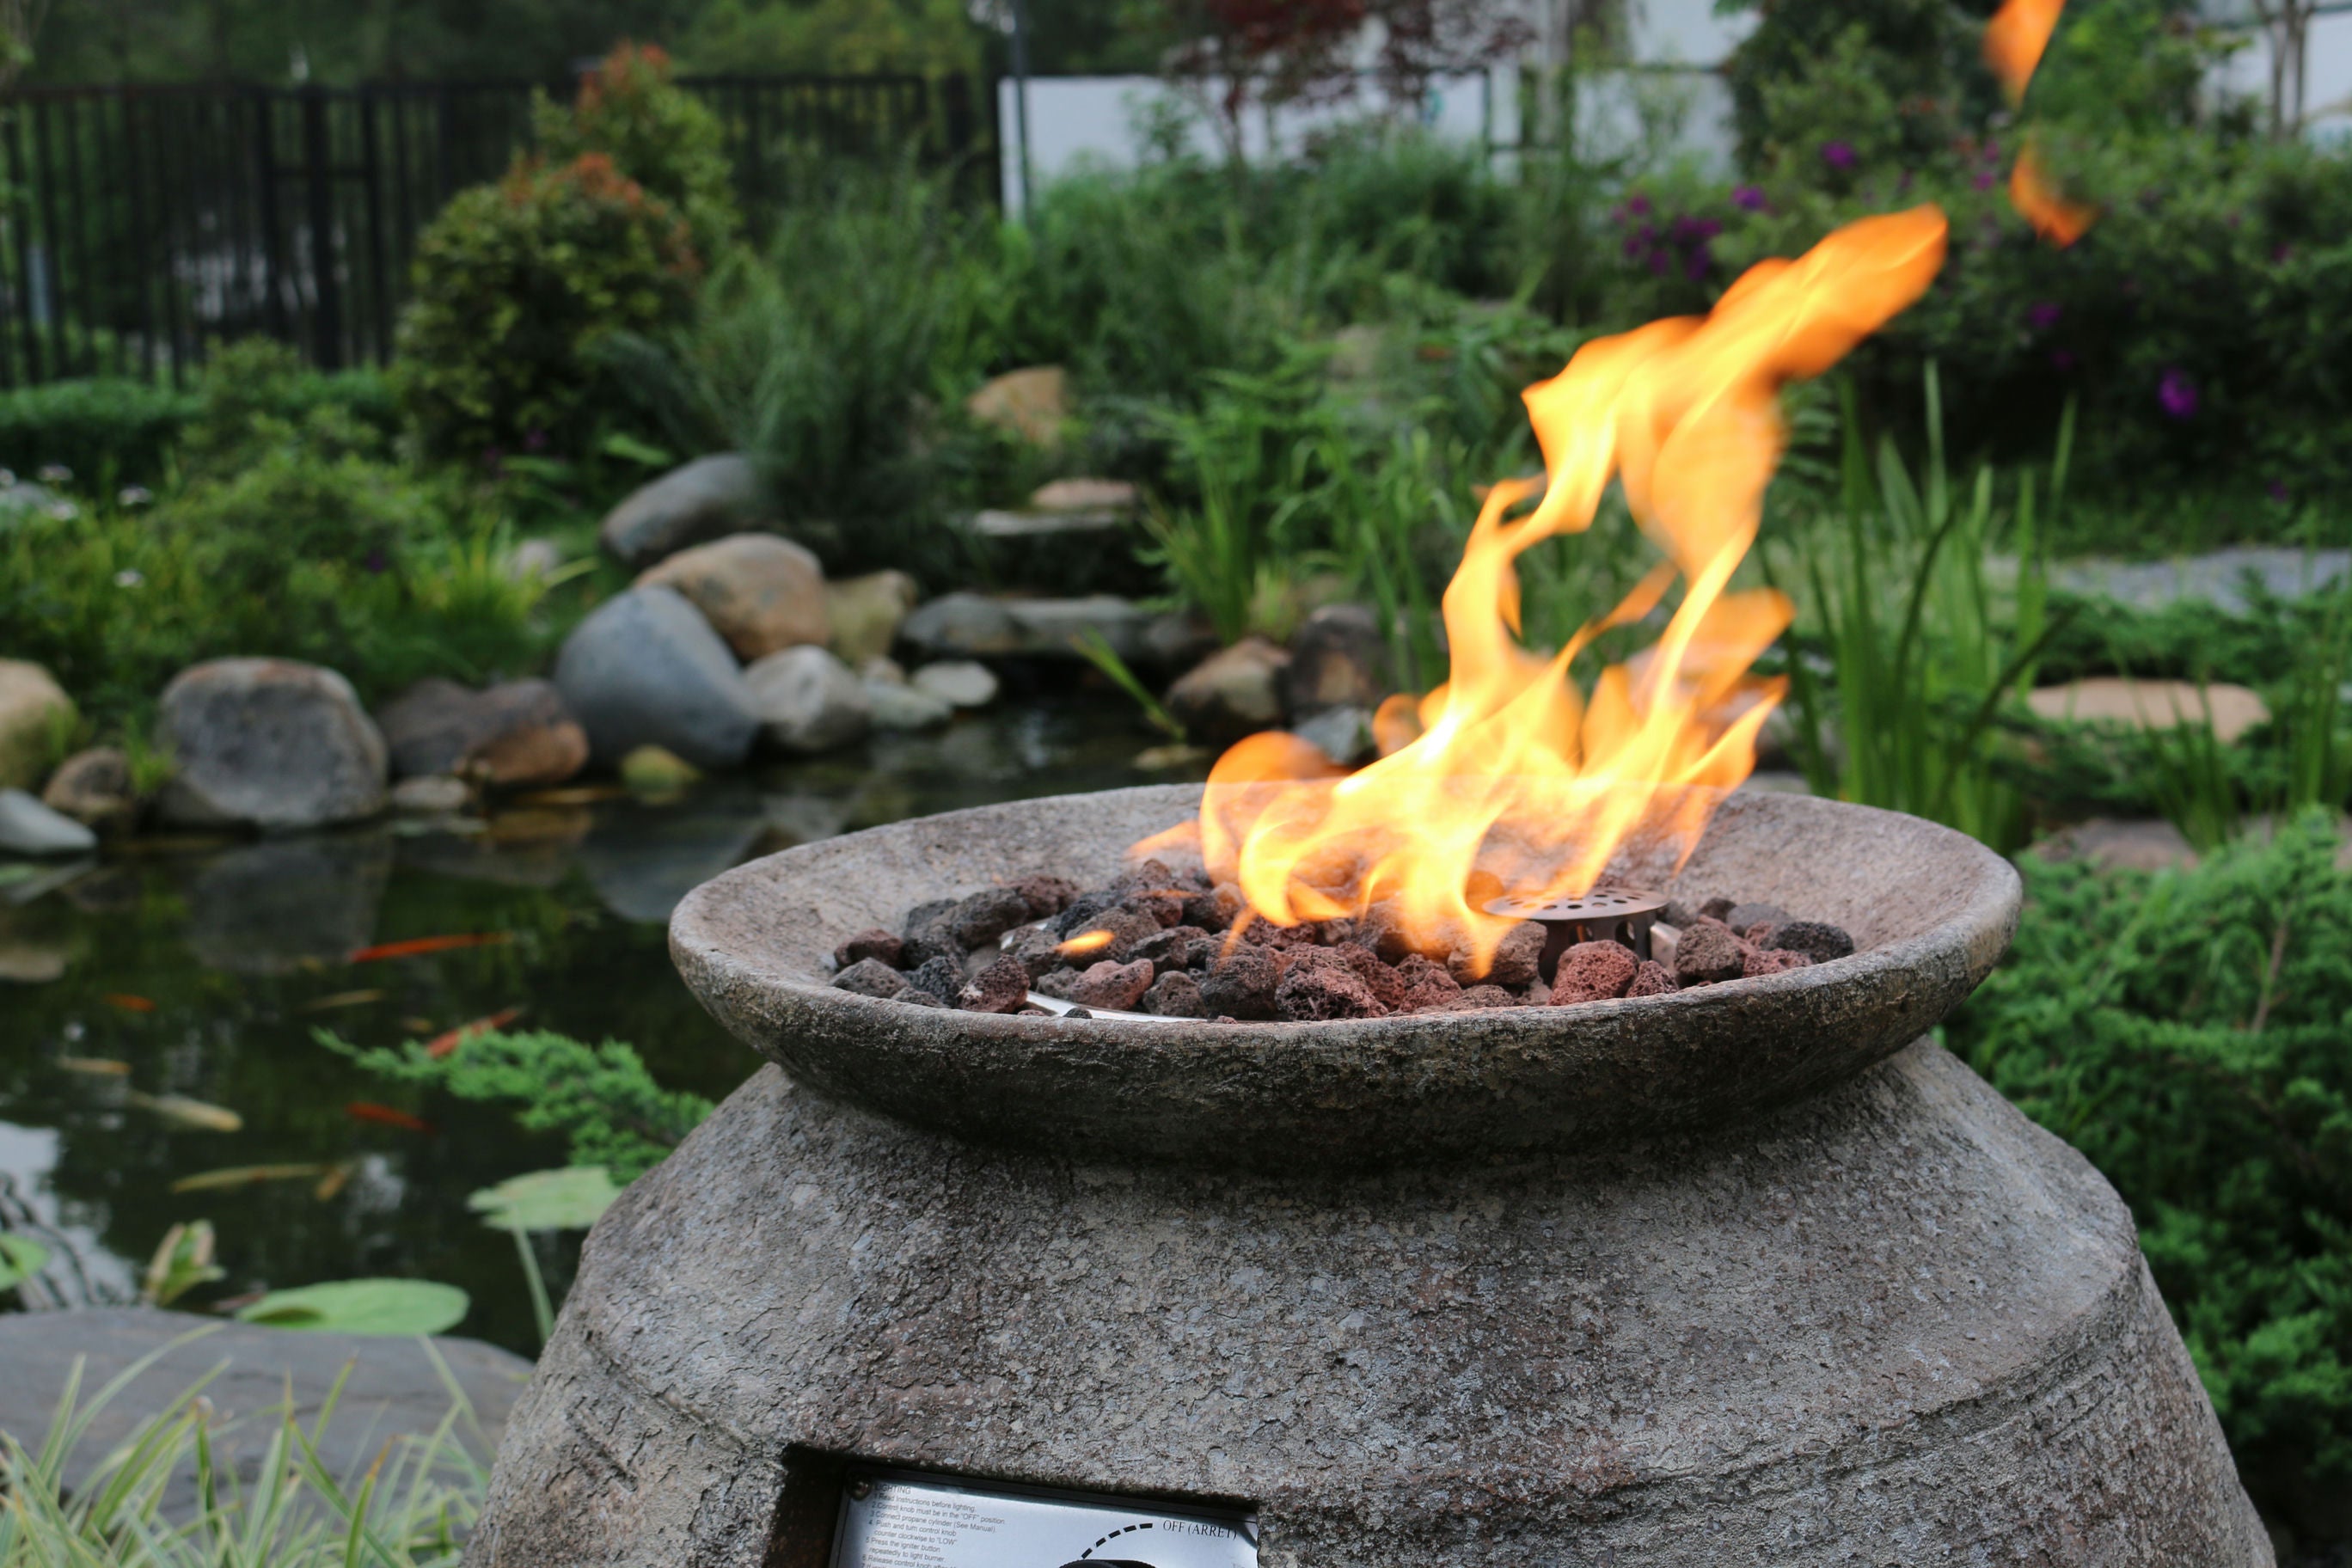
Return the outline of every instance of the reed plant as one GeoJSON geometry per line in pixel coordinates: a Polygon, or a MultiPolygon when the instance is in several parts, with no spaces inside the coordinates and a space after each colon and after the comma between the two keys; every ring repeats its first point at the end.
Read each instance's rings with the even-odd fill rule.
{"type": "Polygon", "coordinates": [[[488,1477],[478,1453],[488,1448],[461,1389],[425,1340],[451,1396],[450,1411],[428,1435],[394,1437],[357,1473],[338,1474],[323,1456],[343,1390],[340,1377],[306,1426],[292,1402],[231,1417],[214,1409],[204,1377],[139,1424],[121,1444],[84,1466],[78,1457],[97,1418],[167,1352],[213,1331],[203,1328],[132,1363],[86,1399],[77,1363],[46,1435],[0,1434],[0,1568],[454,1568],[478,1512],[488,1477]],[[230,1424],[267,1436],[250,1465],[230,1463],[220,1440],[230,1424]]]}

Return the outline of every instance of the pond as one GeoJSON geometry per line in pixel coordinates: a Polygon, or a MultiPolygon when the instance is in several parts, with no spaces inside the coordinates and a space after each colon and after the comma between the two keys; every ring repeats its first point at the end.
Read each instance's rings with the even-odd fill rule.
{"type": "MultiPolygon", "coordinates": [[[[679,896],[704,879],[760,853],[913,816],[1003,800],[1202,776],[1140,770],[1133,710],[1088,696],[1009,705],[929,734],[879,738],[863,750],[703,783],[675,801],[650,804],[592,788],[522,798],[464,833],[398,822],[345,835],[249,842],[145,840],[101,863],[17,879],[0,891],[0,1194],[15,1225],[33,1221],[57,1253],[43,1283],[67,1304],[133,1300],[145,1262],[173,1223],[209,1219],[226,1279],[182,1300],[184,1306],[329,1279],[386,1275],[446,1281],[468,1291],[473,1308],[457,1331],[532,1353],[537,1333],[510,1237],[483,1227],[467,1195],[509,1176],[564,1163],[563,1139],[521,1131],[509,1110],[392,1085],[317,1044],[321,1028],[364,1046],[432,1037],[470,1021],[520,1008],[516,1026],[632,1043],[664,1086],[723,1099],[759,1062],[700,1011],[669,964],[665,921],[679,896]],[[354,963],[349,955],[374,944],[498,932],[498,943],[354,963]],[[298,1169],[277,1179],[173,1190],[210,1172],[277,1164],[298,1169]],[[218,1131],[204,1106],[234,1112],[236,1131],[218,1131]]],[[[577,1235],[542,1239],[541,1258],[559,1289],[576,1259],[577,1235]]]]}

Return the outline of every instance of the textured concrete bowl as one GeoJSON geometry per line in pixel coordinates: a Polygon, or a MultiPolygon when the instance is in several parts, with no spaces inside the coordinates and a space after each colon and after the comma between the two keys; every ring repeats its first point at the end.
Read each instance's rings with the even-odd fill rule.
{"type": "Polygon", "coordinates": [[[977,1142],[1051,1152],[1076,1160],[1300,1169],[1423,1164],[1507,1153],[1560,1151],[1665,1131],[1735,1123],[1860,1072],[1921,1036],[1970,993],[2007,950],[2019,905],[2020,885],[2009,864],[1965,836],[1898,814],[1781,795],[1738,795],[1725,802],[1686,867],[1628,859],[1614,874],[1635,886],[1775,902],[1852,931],[1858,952],[1831,964],[1656,997],[1584,1005],[1310,1024],[1071,1021],[916,1008],[831,989],[828,957],[839,940],[877,924],[896,930],[913,905],[1040,872],[1100,884],[1118,871],[1127,847],[1195,813],[1198,786],[1169,786],[1017,803],[919,819],[782,852],[728,872],[690,894],[673,917],[671,951],[687,982],[719,1021],[811,1089],[912,1124],[977,1142]]]}

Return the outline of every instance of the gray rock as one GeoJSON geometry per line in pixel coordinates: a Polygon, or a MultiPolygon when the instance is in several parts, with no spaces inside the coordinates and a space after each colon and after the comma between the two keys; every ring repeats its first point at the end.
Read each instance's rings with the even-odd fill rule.
{"type": "Polygon", "coordinates": [[[699,458],[639,488],[613,509],[600,525],[600,542],[610,553],[633,569],[641,569],[690,545],[742,531],[765,520],[771,506],[768,492],[751,462],[731,452],[699,458]]]}
{"type": "Polygon", "coordinates": [[[394,859],[391,840],[380,831],[269,839],[232,848],[204,864],[187,884],[189,950],[206,966],[233,973],[267,976],[296,973],[321,963],[338,963],[372,942],[394,859]]]}
{"type": "Polygon", "coordinates": [[[1292,731],[1316,747],[1335,763],[1346,766],[1370,758],[1375,751],[1370,710],[1360,707],[1339,706],[1323,709],[1292,724],[1292,731]]]}
{"type": "MultiPolygon", "coordinates": [[[[2272,597],[2293,600],[2327,590],[2352,572],[2352,550],[2305,551],[2279,547],[2236,547],[2172,561],[2127,562],[2094,558],[2058,565],[2052,574],[2054,585],[2079,595],[2102,596],[2143,608],[2157,608],[2180,599],[2202,599],[2231,614],[2245,614],[2252,608],[2249,582],[2272,597]]],[[[2014,561],[2004,563],[2013,573],[2014,561]]]]}
{"type": "Polygon", "coordinates": [[[763,733],[771,743],[792,752],[813,753],[836,749],[863,738],[872,723],[872,704],[863,682],[837,658],[822,646],[801,646],[771,654],[751,664],[744,674],[758,709],[763,733]]]}
{"type": "Polygon", "coordinates": [[[887,570],[855,578],[827,582],[825,587],[831,649],[853,668],[862,668],[869,659],[886,657],[898,637],[899,628],[921,598],[918,584],[904,572],[887,570]]]}
{"type": "Polygon", "coordinates": [[[1121,658],[1132,663],[1150,662],[1154,644],[1150,640],[1160,616],[1131,601],[1107,594],[1065,598],[992,597],[963,590],[929,601],[908,616],[900,630],[901,639],[924,659],[985,659],[1007,658],[1080,658],[1079,643],[1087,632],[1100,635],[1121,658]]]}
{"type": "Polygon", "coordinates": [[[505,787],[543,787],[566,782],[585,765],[589,752],[587,738],[552,683],[537,679],[508,682],[478,691],[444,679],[431,678],[415,684],[378,714],[396,777],[455,774],[479,777],[484,783],[505,787]]]}
{"type": "MultiPolygon", "coordinates": [[[[449,1414],[454,1403],[435,1353],[471,1408],[472,1419],[457,1421],[454,1435],[479,1460],[490,1458],[532,1368],[523,1358],[475,1340],[443,1336],[432,1340],[432,1354],[416,1340],[287,1331],[144,1308],[100,1308],[0,1315],[0,1428],[37,1450],[69,1376],[80,1363],[79,1401],[86,1409],[99,1390],[143,1357],[156,1357],[95,1414],[66,1464],[68,1483],[76,1487],[109,1452],[130,1442],[138,1425],[201,1380],[215,1417],[210,1428],[215,1461],[253,1496],[268,1443],[278,1428],[263,1414],[284,1407],[290,1384],[294,1410],[307,1433],[340,1378],[342,1388],[320,1457],[338,1481],[361,1477],[390,1441],[404,1436],[428,1438],[449,1414]]],[[[161,1516],[174,1525],[188,1523],[200,1507],[193,1469],[183,1465],[162,1494],[161,1516]]]]}
{"type": "Polygon", "coordinates": [[[1285,702],[1295,715],[1309,715],[1333,707],[1352,707],[1370,712],[1393,689],[1387,650],[1373,612],[1362,605],[1344,604],[1323,606],[1309,615],[1288,642],[1289,659],[1282,674],[1285,702]]]}
{"type": "Polygon", "coordinates": [[[57,811],[19,788],[0,789],[0,853],[37,857],[86,854],[97,847],[97,836],[89,827],[57,811]]]}
{"type": "Polygon", "coordinates": [[[138,814],[139,803],[128,755],[119,748],[101,746],[79,752],[59,765],[42,791],[43,805],[100,832],[130,826],[138,814]]]}
{"type": "Polygon", "coordinates": [[[1166,692],[1166,705],[1192,738],[1213,742],[1230,742],[1258,731],[1281,726],[1285,714],[1281,676],[1290,656],[1267,638],[1253,636],[1212,655],[1174,682],[1166,692]]]}
{"type": "Polygon", "coordinates": [[[1022,630],[1003,601],[961,590],[931,600],[908,614],[899,628],[899,637],[923,655],[937,658],[1006,657],[1024,651],[1022,630]]]}
{"type": "Polygon", "coordinates": [[[277,658],[226,658],[194,666],[174,678],[160,700],[159,729],[176,772],[159,801],[162,816],[173,824],[200,826],[248,826],[269,831],[299,830],[364,819],[379,813],[384,805],[388,762],[386,742],[341,675],[320,667],[277,658]]]}
{"type": "Polygon", "coordinates": [[[390,791],[389,805],[394,813],[409,816],[449,816],[463,812],[473,803],[473,790],[464,779],[449,775],[424,775],[402,780],[390,791]]]}
{"type": "Polygon", "coordinates": [[[904,683],[869,677],[864,683],[874,726],[878,730],[907,731],[932,728],[948,722],[953,717],[953,706],[944,700],[904,683]]]}
{"type": "Polygon", "coordinates": [[[37,788],[54,754],[52,747],[60,733],[69,731],[78,714],[74,703],[43,667],[27,661],[0,658],[0,787],[37,788]]]}
{"type": "Polygon", "coordinates": [[[945,660],[923,666],[913,673],[909,682],[914,688],[960,709],[975,709],[987,706],[996,699],[1001,686],[995,675],[984,666],[971,660],[945,660]]]}
{"type": "Polygon", "coordinates": [[[658,745],[698,767],[730,768],[742,763],[760,728],[757,702],[730,648],[692,605],[669,588],[647,585],[621,594],[592,613],[565,641],[558,660],[554,681],[568,709],[580,720],[596,760],[613,764],[641,745],[658,745]]]}

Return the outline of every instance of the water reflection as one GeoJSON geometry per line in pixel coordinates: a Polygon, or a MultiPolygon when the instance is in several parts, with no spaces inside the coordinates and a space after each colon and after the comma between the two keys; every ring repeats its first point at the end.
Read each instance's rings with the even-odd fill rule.
{"type": "MultiPolygon", "coordinates": [[[[664,1084],[720,1099],[757,1064],[694,1005],[667,962],[664,921],[689,888],[749,856],[919,814],[1033,795],[1165,781],[1129,765],[1148,740],[1120,706],[1066,702],[1009,708],[930,735],[879,737],[868,750],[709,783],[661,805],[565,791],[469,824],[257,842],[162,845],[0,889],[0,1172],[61,1256],[47,1278],[65,1300],[125,1300],[141,1266],[173,1222],[210,1218],[229,1278],[194,1300],[335,1278],[395,1274],[460,1284],[476,1301],[464,1331],[530,1352],[533,1332],[508,1237],[482,1227],[463,1199],[478,1187],[564,1159],[560,1139],[521,1132],[507,1109],[410,1093],[360,1070],[314,1042],[318,1028],[371,1046],[424,1037],[512,1006],[526,1009],[519,1025],[633,1043],[664,1084]],[[331,1197],[294,1180],[174,1195],[173,1180],[226,1166],[312,1163],[352,1167],[331,1197]],[[346,955],[376,942],[483,931],[508,934],[507,943],[353,966],[346,955]],[[235,1134],[173,1126],[139,1110],[130,1095],[181,1095],[233,1110],[244,1123],[235,1134]],[[347,1108],[364,1100],[390,1104],[431,1124],[425,1134],[354,1119],[347,1108]]],[[[548,1258],[557,1282],[568,1277],[575,1237],[548,1258]]]]}

